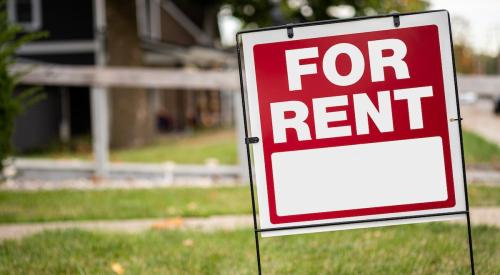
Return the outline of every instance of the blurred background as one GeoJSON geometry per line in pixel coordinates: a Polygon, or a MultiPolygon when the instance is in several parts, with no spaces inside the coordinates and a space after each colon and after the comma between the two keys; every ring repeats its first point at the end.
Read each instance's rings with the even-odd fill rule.
{"type": "MultiPolygon", "coordinates": [[[[244,140],[235,35],[240,30],[302,22],[404,12],[446,9],[450,12],[464,132],[463,136],[478,267],[482,274],[500,273],[500,113],[500,2],[495,0],[286,0],[209,0],[95,0],[89,1],[35,0],[4,0],[1,5],[1,94],[0,109],[4,114],[0,140],[2,164],[0,191],[0,274],[145,273],[190,274],[252,274],[255,269],[248,176],[244,140]]],[[[468,274],[468,258],[465,225],[445,223],[326,233],[304,237],[285,237],[263,242],[263,270],[275,274],[355,274],[359,273],[468,274]],[[358,257],[370,250],[373,256],[358,257]]]]}

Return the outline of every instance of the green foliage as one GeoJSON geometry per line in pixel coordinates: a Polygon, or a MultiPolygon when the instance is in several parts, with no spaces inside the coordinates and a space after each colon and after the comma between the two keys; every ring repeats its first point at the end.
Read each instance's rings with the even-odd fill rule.
{"type": "Polygon", "coordinates": [[[29,105],[40,99],[41,95],[37,91],[37,87],[28,88],[17,93],[17,97],[14,93],[18,84],[20,79],[26,72],[14,72],[9,71],[9,67],[14,64],[14,56],[17,49],[27,42],[40,38],[47,34],[41,32],[24,34],[23,35],[21,26],[9,23],[5,9],[5,5],[2,0],[0,3],[0,171],[3,170],[4,161],[12,152],[12,147],[11,138],[13,131],[15,117],[23,111],[29,105]]]}
{"type": "Polygon", "coordinates": [[[426,10],[429,5],[427,0],[330,0],[307,0],[309,1],[293,0],[276,1],[268,0],[222,0],[222,4],[228,4],[232,7],[233,15],[239,18],[246,24],[255,24],[261,27],[268,26],[273,24],[273,19],[271,14],[280,11],[284,23],[314,21],[319,20],[336,19],[335,15],[327,11],[331,8],[339,5],[354,11],[354,16],[361,16],[368,15],[383,14],[395,11],[400,12],[410,12],[426,10]]]}
{"type": "Polygon", "coordinates": [[[174,2],[181,7],[197,6],[202,10],[216,10],[220,7],[227,7],[231,9],[232,15],[243,21],[245,27],[263,27],[291,23],[332,19],[336,19],[336,16],[329,12],[329,8],[341,6],[348,9],[354,10],[353,16],[360,16],[382,14],[386,14],[392,12],[413,12],[426,10],[429,6],[428,0],[206,0],[202,1],[198,0],[183,0],[174,2]]]}

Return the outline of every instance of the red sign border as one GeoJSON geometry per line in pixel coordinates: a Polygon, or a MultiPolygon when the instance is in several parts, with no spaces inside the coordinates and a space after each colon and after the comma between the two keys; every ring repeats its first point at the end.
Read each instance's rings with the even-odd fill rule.
{"type": "MultiPolygon", "coordinates": [[[[273,174],[272,164],[269,159],[264,159],[265,165],[265,172],[268,200],[268,207],[270,220],[272,224],[279,224],[299,222],[311,222],[320,220],[344,218],[353,218],[363,216],[377,215],[395,213],[436,209],[447,208],[455,206],[455,194],[452,170],[452,161],[450,144],[447,136],[436,136],[441,138],[444,162],[447,195],[447,199],[442,201],[433,201],[407,204],[382,206],[374,207],[332,211],[287,215],[278,215],[276,203],[275,184],[273,174]]],[[[421,28],[429,26],[435,27],[437,42],[439,45],[439,36],[437,28],[434,24],[429,24],[416,27],[402,28],[403,29],[421,28]]],[[[439,52],[439,58],[437,61],[442,69],[441,59],[442,61],[441,52],[439,52]]],[[[443,92],[445,94],[444,85],[444,80],[442,76],[440,78],[443,92]]],[[[445,134],[449,134],[448,124],[446,124],[445,134]]],[[[256,97],[259,98],[259,89],[256,89],[256,97]]],[[[446,104],[444,107],[445,118],[447,115],[446,104]]],[[[266,44],[258,44],[252,47],[261,46],[266,44]]],[[[375,31],[373,32],[385,32],[389,30],[375,31]]],[[[275,42],[269,44],[281,43],[285,41],[275,42]]],[[[262,118],[259,124],[263,127],[262,118]]],[[[363,36],[366,32],[357,34],[363,36]]],[[[286,151],[288,152],[297,151],[297,150],[286,151]]],[[[308,38],[313,40],[318,38],[308,38]]],[[[348,145],[357,145],[355,144],[345,144],[348,145]]],[[[333,147],[323,147],[326,148],[335,148],[333,147]]],[[[349,36],[354,34],[345,34],[349,36]]],[[[433,136],[424,136],[428,138],[433,136]]],[[[409,139],[400,139],[404,141],[409,139]]],[[[338,148],[343,146],[334,146],[338,148]]],[[[260,132],[264,132],[263,128],[260,132]]]]}
{"type": "MultiPolygon", "coordinates": [[[[328,20],[315,22],[291,24],[289,25],[247,30],[241,31],[236,34],[236,46],[238,59],[243,117],[249,174],[253,214],[256,218],[256,205],[254,191],[254,177],[252,174],[254,163],[253,165],[250,147],[252,143],[258,142],[258,138],[249,136],[249,127],[246,97],[246,87],[244,79],[245,71],[244,65],[242,37],[243,34],[273,30],[286,30],[293,35],[293,27],[305,27],[336,23],[341,23],[383,18],[393,18],[396,26],[396,18],[399,23],[399,17],[437,13],[445,13],[447,22],[445,27],[448,31],[447,36],[450,40],[444,43],[449,43],[451,56],[450,62],[452,73],[453,88],[455,91],[455,104],[457,117],[460,117],[460,111],[458,99],[458,92],[456,70],[451,32],[450,16],[448,10],[432,10],[428,11],[370,16],[342,19],[328,20]]],[[[262,228],[257,227],[256,221],[254,221],[255,232],[262,232],[316,227],[345,224],[366,223],[389,220],[403,220],[407,219],[464,214],[468,215],[468,199],[463,148],[462,127],[459,119],[457,119],[458,127],[458,145],[460,150],[461,166],[461,172],[455,171],[456,165],[453,160],[452,169],[454,174],[458,172],[462,174],[463,184],[463,190],[465,198],[463,207],[465,209],[453,209],[450,211],[446,211],[434,213],[408,213],[408,215],[400,215],[389,217],[378,217],[363,219],[332,221],[302,225],[289,225],[280,227],[262,228]]],[[[413,204],[413,206],[422,207],[426,209],[440,209],[439,205],[447,202],[450,198],[446,200],[437,202],[413,204]]],[[[456,201],[454,200],[454,204],[448,207],[456,207],[456,201]]],[[[456,183],[453,183],[453,187],[456,187],[456,183]]],[[[400,207],[404,205],[392,207],[400,207]]]]}

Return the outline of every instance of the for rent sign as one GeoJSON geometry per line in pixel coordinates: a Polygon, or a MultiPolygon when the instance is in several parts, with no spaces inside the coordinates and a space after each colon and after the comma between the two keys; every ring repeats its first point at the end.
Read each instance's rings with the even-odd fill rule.
{"type": "Polygon", "coordinates": [[[260,225],[266,236],[447,219],[455,216],[449,214],[465,211],[464,185],[456,92],[448,17],[446,11],[402,16],[400,26],[395,26],[392,17],[375,18],[345,22],[294,27],[292,39],[288,37],[286,28],[240,33],[243,62],[242,70],[245,87],[251,135],[259,138],[260,142],[253,145],[253,164],[259,204],[260,225]]]}

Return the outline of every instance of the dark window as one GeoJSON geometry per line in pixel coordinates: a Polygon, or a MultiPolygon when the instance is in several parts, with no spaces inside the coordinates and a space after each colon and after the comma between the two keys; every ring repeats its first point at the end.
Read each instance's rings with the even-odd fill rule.
{"type": "Polygon", "coordinates": [[[20,24],[27,31],[33,31],[38,30],[41,26],[41,0],[8,0],[8,12],[10,21],[20,24]]]}
{"type": "Polygon", "coordinates": [[[16,8],[16,18],[17,22],[22,23],[31,23],[33,19],[32,16],[32,11],[33,11],[32,7],[31,0],[17,0],[15,10],[16,8]]]}

